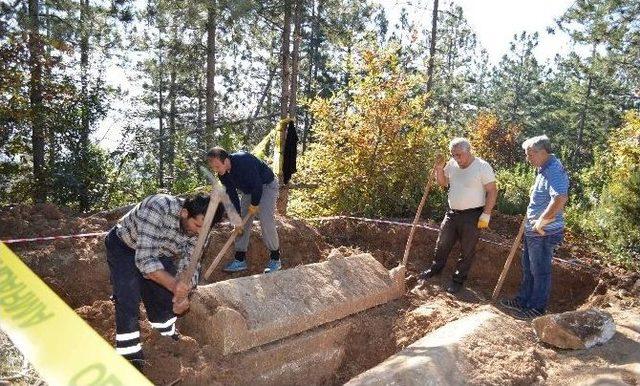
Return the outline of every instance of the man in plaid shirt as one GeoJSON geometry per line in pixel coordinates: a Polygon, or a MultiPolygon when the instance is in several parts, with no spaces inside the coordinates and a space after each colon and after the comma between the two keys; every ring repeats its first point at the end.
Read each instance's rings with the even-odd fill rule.
{"type": "MultiPolygon", "coordinates": [[[[209,197],[201,195],[184,199],[164,194],[158,194],[147,197],[122,218],[106,237],[105,242],[116,313],[116,350],[141,371],[144,357],[140,340],[139,321],[139,304],[142,299],[151,326],[163,335],[178,340],[178,335],[175,328],[176,315],[173,311],[182,312],[188,307],[188,294],[197,284],[199,275],[197,270],[189,285],[177,280],[177,273],[187,267],[201,229],[209,202],[209,197]],[[179,259],[177,266],[173,261],[179,259]]],[[[219,206],[213,221],[215,223],[221,220],[223,208],[219,206]]]]}

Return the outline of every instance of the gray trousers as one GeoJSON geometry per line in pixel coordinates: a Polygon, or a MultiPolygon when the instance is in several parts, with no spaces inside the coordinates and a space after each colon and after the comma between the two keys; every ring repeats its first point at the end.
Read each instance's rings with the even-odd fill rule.
{"type": "MultiPolygon", "coordinates": [[[[278,180],[275,178],[270,184],[264,184],[261,199],[259,203],[259,211],[257,215],[259,219],[262,232],[262,236],[264,244],[271,251],[279,250],[279,240],[276,227],[275,216],[276,203],[279,192],[278,180]]],[[[235,251],[247,252],[251,230],[253,223],[253,219],[245,223],[244,231],[242,235],[235,240],[235,251]]],[[[239,192],[241,211],[241,217],[244,218],[251,203],[251,195],[239,192]]]]}

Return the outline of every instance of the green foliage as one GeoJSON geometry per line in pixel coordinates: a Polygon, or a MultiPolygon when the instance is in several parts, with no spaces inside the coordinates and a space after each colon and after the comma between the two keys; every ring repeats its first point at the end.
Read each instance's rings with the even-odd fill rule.
{"type": "Polygon", "coordinates": [[[303,193],[292,192],[293,200],[290,206],[290,212],[303,216],[324,215],[343,213],[354,213],[371,216],[384,216],[403,215],[417,207],[431,168],[432,158],[436,151],[443,148],[446,140],[441,130],[425,125],[426,118],[423,106],[426,97],[419,86],[425,80],[418,75],[408,76],[401,71],[396,54],[387,51],[379,53],[364,51],[353,71],[349,85],[328,99],[317,98],[311,102],[309,108],[314,117],[316,142],[312,144],[302,159],[298,180],[303,184],[313,186],[310,190],[303,193]]]}
{"type": "Polygon", "coordinates": [[[94,145],[89,147],[86,160],[81,164],[78,163],[78,159],[72,154],[68,154],[56,163],[52,175],[51,201],[59,205],[77,208],[80,202],[86,202],[90,208],[101,207],[101,203],[107,190],[108,178],[110,164],[108,162],[108,156],[104,150],[94,145]],[[80,196],[86,192],[87,196],[81,200],[80,196]]]}
{"type": "Polygon", "coordinates": [[[613,259],[626,265],[634,265],[638,267],[640,255],[640,116],[637,112],[628,112],[625,116],[625,124],[619,129],[613,131],[607,148],[598,153],[595,164],[581,175],[582,183],[588,187],[589,199],[574,205],[575,213],[568,221],[577,229],[595,236],[613,253],[613,259]]]}
{"type": "Polygon", "coordinates": [[[525,163],[520,163],[508,169],[498,169],[496,177],[499,194],[497,204],[497,208],[501,213],[510,214],[520,214],[525,213],[529,200],[529,193],[534,179],[534,175],[530,168],[525,163]]]}

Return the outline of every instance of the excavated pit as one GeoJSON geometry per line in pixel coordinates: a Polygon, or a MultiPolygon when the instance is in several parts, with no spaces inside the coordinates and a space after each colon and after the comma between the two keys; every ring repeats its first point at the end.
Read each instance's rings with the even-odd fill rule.
{"type": "MultiPolygon", "coordinates": [[[[156,384],[200,385],[205,384],[342,384],[379,364],[429,333],[451,322],[472,314],[487,304],[508,253],[519,219],[505,217],[495,223],[499,232],[484,232],[478,247],[476,260],[464,290],[455,297],[444,292],[458,252],[454,249],[444,273],[421,289],[416,288],[413,278],[431,262],[438,231],[420,228],[416,232],[407,268],[407,293],[395,300],[385,299],[381,304],[363,308],[355,308],[336,317],[313,320],[307,315],[306,322],[283,334],[286,328],[279,327],[279,333],[266,338],[230,351],[221,350],[216,341],[205,337],[209,320],[198,315],[195,304],[192,313],[180,319],[179,326],[183,334],[179,342],[161,337],[145,322],[141,323],[144,350],[148,360],[144,373],[156,384]],[[189,317],[200,326],[189,332],[189,317]]],[[[12,249],[95,329],[110,342],[114,339],[114,310],[109,298],[110,288],[102,238],[56,241],[47,244],[15,245],[12,249]]],[[[279,219],[279,229],[284,270],[303,265],[326,262],[332,248],[337,247],[346,258],[369,253],[387,270],[396,267],[401,259],[410,228],[406,226],[339,219],[309,223],[297,220],[279,219]]],[[[553,312],[575,309],[586,302],[596,287],[598,270],[580,263],[573,250],[561,249],[553,266],[553,281],[550,305],[553,312]]],[[[269,257],[260,240],[259,226],[254,228],[248,253],[249,271],[230,275],[219,269],[233,257],[229,253],[215,271],[209,283],[215,286],[228,279],[252,281],[250,276],[261,273],[269,257]]],[[[63,214],[55,213],[44,218],[53,230],[45,232],[42,226],[38,235],[66,234],[106,230],[116,221],[110,218],[68,219],[63,214]]],[[[521,348],[525,354],[513,356],[527,365],[521,373],[514,372],[494,381],[498,383],[526,383],[545,376],[538,354],[526,352],[525,346],[536,341],[528,334],[521,348]]],[[[205,269],[227,238],[231,228],[224,226],[215,230],[203,263],[205,269]]],[[[0,237],[33,235],[31,227],[21,226],[20,219],[10,218],[7,227],[0,227],[0,237]],[[26,233],[17,233],[12,229],[24,229],[26,233]]],[[[514,294],[521,274],[517,257],[503,286],[503,294],[514,294]]],[[[295,303],[295,287],[284,292],[295,303]]],[[[33,218],[33,212],[23,208],[26,218],[33,218]]],[[[272,324],[283,316],[272,315],[272,324]]],[[[487,354],[481,350],[477,357],[487,354]]],[[[603,296],[599,285],[598,296],[603,296]]]]}

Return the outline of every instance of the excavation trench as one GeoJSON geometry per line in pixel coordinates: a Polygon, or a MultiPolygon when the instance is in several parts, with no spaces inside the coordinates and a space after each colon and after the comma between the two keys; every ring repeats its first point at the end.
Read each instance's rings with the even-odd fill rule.
{"type": "MultiPolygon", "coordinates": [[[[509,250],[519,219],[506,217],[495,226],[504,232],[486,232],[478,246],[476,260],[463,291],[455,297],[445,292],[458,251],[454,250],[445,271],[422,289],[415,288],[413,278],[431,262],[438,232],[424,227],[417,230],[407,268],[406,291],[355,307],[333,290],[335,305],[343,309],[329,317],[333,300],[322,303],[327,307],[321,313],[314,299],[325,295],[318,289],[325,284],[349,293],[356,290],[345,285],[361,277],[346,275],[340,283],[339,273],[328,270],[324,281],[306,282],[298,277],[299,285],[280,286],[277,282],[248,286],[244,295],[257,305],[256,299],[268,295],[269,286],[288,289],[272,296],[286,296],[287,301],[299,304],[303,308],[281,307],[271,316],[265,306],[262,315],[254,318],[254,329],[261,329],[260,323],[274,328],[272,332],[255,335],[232,350],[222,350],[215,339],[208,339],[205,335],[214,333],[214,323],[203,313],[193,312],[178,320],[183,337],[178,342],[162,337],[152,330],[147,322],[142,323],[143,346],[147,360],[145,374],[156,384],[262,384],[341,384],[372,368],[431,332],[452,322],[486,309],[488,302],[509,250]],[[297,321],[289,325],[277,323],[291,317],[297,321]]],[[[102,239],[83,239],[30,246],[18,246],[14,249],[28,265],[108,341],[114,341],[114,314],[102,239]]],[[[333,258],[348,258],[369,253],[384,272],[397,266],[402,257],[409,230],[409,226],[335,218],[329,221],[280,220],[279,229],[284,270],[301,269],[303,265],[326,263],[333,248],[338,247],[333,258]]],[[[574,261],[568,251],[560,250],[560,260],[554,261],[551,306],[553,312],[575,309],[587,300],[597,284],[595,270],[574,261]]],[[[489,380],[498,383],[532,383],[543,373],[539,359],[525,348],[533,339],[529,329],[521,328],[521,336],[512,338],[517,352],[517,341],[525,340],[521,356],[513,359],[529,365],[505,373],[504,378],[489,380]]],[[[249,271],[242,274],[227,275],[217,268],[210,281],[214,286],[230,279],[238,282],[256,280],[248,277],[262,272],[268,258],[260,239],[259,227],[254,227],[248,255],[249,271]]],[[[63,218],[47,219],[47,225],[65,233],[106,230],[114,223],[113,218],[73,221],[63,218]]],[[[228,236],[231,228],[217,228],[205,255],[203,269],[207,267],[228,236]]],[[[519,282],[519,264],[516,259],[505,282],[503,294],[514,294],[519,282]]],[[[471,356],[482,358],[487,354],[483,350],[471,356]]],[[[16,227],[20,219],[7,219],[16,227]]],[[[239,315],[246,316],[248,311],[239,309],[239,315]]],[[[221,265],[233,258],[228,255],[221,265]]],[[[424,224],[434,229],[434,224],[424,224]]]]}
{"type": "MultiPolygon", "coordinates": [[[[453,321],[482,312],[487,312],[488,302],[509,250],[511,240],[508,236],[488,232],[478,246],[477,259],[463,291],[456,298],[444,292],[459,252],[455,249],[444,273],[422,289],[413,289],[414,282],[409,278],[406,293],[377,302],[375,306],[360,307],[359,301],[341,297],[327,302],[328,307],[320,311],[308,306],[309,299],[321,299],[325,296],[335,296],[335,286],[342,288],[351,280],[360,281],[355,277],[341,278],[343,267],[325,275],[327,283],[321,284],[308,278],[312,273],[289,277],[297,283],[288,286],[272,277],[263,279],[259,276],[241,277],[202,287],[201,292],[209,294],[204,299],[196,300],[193,313],[182,319],[182,331],[206,345],[204,350],[210,362],[182,380],[185,384],[198,384],[215,381],[219,383],[280,385],[287,384],[341,384],[377,365],[425,335],[453,321]],[[224,340],[220,338],[225,322],[238,321],[225,314],[215,314],[216,307],[241,307],[244,302],[251,306],[240,311],[242,322],[261,319],[260,332],[237,345],[243,347],[226,350],[224,340]],[[221,300],[220,287],[228,294],[230,286],[236,295],[232,300],[221,300]],[[259,315],[252,318],[245,315],[262,306],[255,299],[262,298],[265,304],[259,315]],[[273,305],[273,297],[288,305],[283,309],[273,305]],[[268,330],[278,327],[280,334],[273,335],[268,330]],[[197,303],[208,303],[205,311],[197,303]],[[301,327],[300,319],[305,321],[307,329],[301,327]],[[238,294],[239,288],[249,291],[238,294]],[[262,339],[270,333],[271,339],[262,339]]],[[[290,257],[285,265],[292,272],[308,268],[295,267],[302,264],[324,265],[329,254],[338,259],[356,259],[370,254],[388,271],[396,267],[401,259],[410,227],[402,225],[343,219],[316,222],[316,227],[297,225],[296,235],[301,228],[321,238],[288,239],[284,231],[283,255],[290,257]],[[340,246],[337,251],[326,253],[332,246],[340,246]]],[[[569,262],[566,257],[553,263],[552,312],[574,309],[585,302],[597,284],[593,271],[588,267],[569,262]]],[[[417,231],[409,261],[407,276],[414,276],[432,260],[437,233],[428,226],[417,231]]],[[[521,330],[515,340],[522,340],[523,357],[518,359],[528,365],[502,375],[502,381],[533,382],[544,373],[536,355],[527,354],[526,344],[534,338],[521,330]]],[[[516,290],[519,279],[519,265],[515,262],[504,285],[504,294],[511,294],[516,290]]],[[[252,264],[249,274],[258,273],[267,261],[266,253],[258,251],[248,256],[252,264]]],[[[503,326],[510,331],[521,328],[514,321],[491,317],[492,326],[482,328],[495,331],[496,326],[503,326]]],[[[377,289],[366,281],[363,285],[375,296],[377,289]]],[[[237,336],[250,336],[244,327],[237,336]]],[[[345,292],[357,292],[360,288],[356,285],[345,292]]],[[[227,274],[218,272],[215,280],[227,274]]],[[[368,265],[363,261],[362,269],[366,271],[368,265]]]]}

